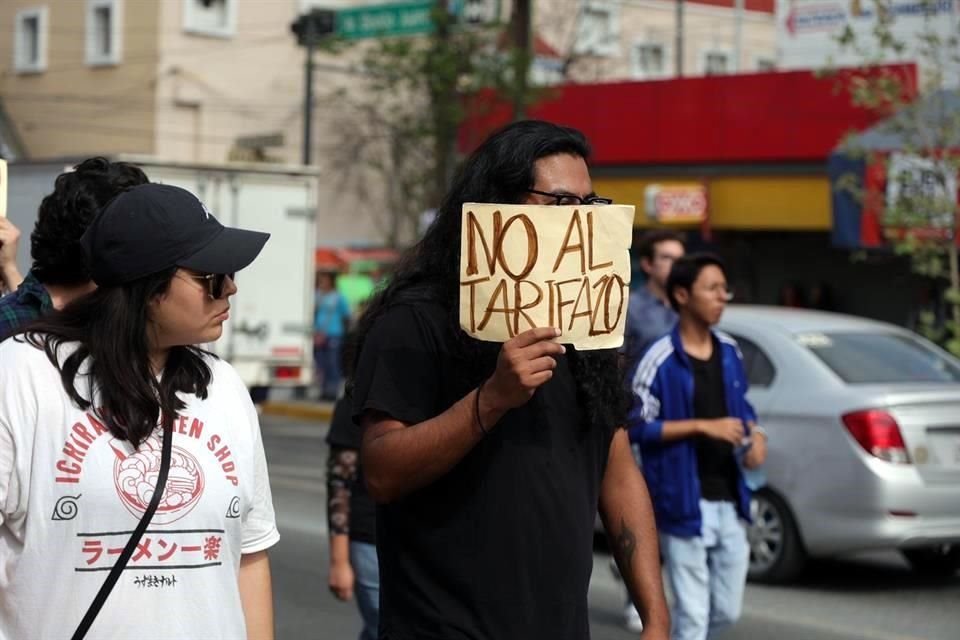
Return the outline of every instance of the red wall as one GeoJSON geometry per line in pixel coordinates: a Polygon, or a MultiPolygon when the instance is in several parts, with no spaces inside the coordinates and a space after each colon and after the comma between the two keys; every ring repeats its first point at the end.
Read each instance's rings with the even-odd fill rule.
{"type": "MultiPolygon", "coordinates": [[[[798,162],[823,161],[844,135],[871,125],[885,115],[853,107],[839,79],[820,79],[806,71],[695,78],[660,81],[561,86],[550,91],[545,100],[531,109],[528,116],[574,127],[586,133],[594,149],[593,165],[682,164],[716,164],[746,162],[798,162]]],[[[488,133],[509,120],[510,109],[497,101],[492,93],[479,95],[470,107],[473,114],[461,130],[461,149],[472,150],[488,133]]],[[[875,71],[901,74],[911,95],[916,93],[916,73],[914,65],[899,65],[875,71]]]]}

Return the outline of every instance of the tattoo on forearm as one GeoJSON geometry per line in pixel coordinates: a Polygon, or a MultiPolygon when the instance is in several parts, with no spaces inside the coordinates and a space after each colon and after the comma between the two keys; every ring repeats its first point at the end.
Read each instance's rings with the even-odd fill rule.
{"type": "Polygon", "coordinates": [[[621,519],[620,531],[615,540],[615,553],[619,560],[623,571],[629,567],[636,549],[637,541],[636,536],[626,523],[622,517],[621,519]]]}

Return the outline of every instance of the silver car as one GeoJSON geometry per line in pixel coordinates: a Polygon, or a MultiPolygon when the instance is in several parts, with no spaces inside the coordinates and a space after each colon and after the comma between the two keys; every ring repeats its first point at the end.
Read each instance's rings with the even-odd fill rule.
{"type": "Polygon", "coordinates": [[[752,508],[750,578],[759,582],[786,582],[797,576],[807,559],[875,549],[899,549],[916,571],[939,576],[953,575],[960,567],[960,361],[913,333],[892,325],[838,314],[770,307],[732,306],[726,310],[720,328],[738,339],[751,385],[749,395],[770,438],[765,487],[756,492],[752,508]]]}

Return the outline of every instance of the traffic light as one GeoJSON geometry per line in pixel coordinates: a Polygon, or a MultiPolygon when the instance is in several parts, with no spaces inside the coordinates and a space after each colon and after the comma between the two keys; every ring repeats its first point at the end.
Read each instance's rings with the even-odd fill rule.
{"type": "Polygon", "coordinates": [[[334,33],[335,29],[335,12],[331,10],[314,8],[310,12],[300,15],[291,25],[291,30],[297,37],[298,44],[305,47],[317,45],[321,39],[334,33]]]}

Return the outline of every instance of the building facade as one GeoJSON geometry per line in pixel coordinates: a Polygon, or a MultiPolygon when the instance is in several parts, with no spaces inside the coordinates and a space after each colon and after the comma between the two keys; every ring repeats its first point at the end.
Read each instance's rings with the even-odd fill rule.
{"type": "Polygon", "coordinates": [[[535,6],[534,23],[539,33],[569,61],[567,80],[586,82],[621,80],[649,80],[768,71],[776,67],[776,37],[773,0],[688,0],[680,4],[672,0],[544,0],[535,6]],[[682,17],[678,18],[678,6],[682,8],[682,17]]]}
{"type": "MultiPolygon", "coordinates": [[[[300,163],[303,149],[304,55],[289,27],[294,18],[313,7],[341,8],[382,3],[349,0],[6,0],[0,4],[0,32],[11,45],[0,53],[0,131],[7,130],[6,155],[15,147],[24,159],[74,158],[98,154],[138,154],[176,162],[215,163],[233,160],[300,163]]],[[[676,3],[668,0],[538,0],[533,3],[534,81],[546,84],[668,78],[678,75],[676,49],[676,3]]],[[[390,214],[383,177],[372,175],[360,194],[344,188],[343,132],[349,120],[337,91],[358,91],[356,68],[363,53],[362,43],[333,54],[317,52],[312,147],[313,162],[325,169],[319,201],[329,206],[317,228],[324,244],[379,243],[389,234],[390,214]]],[[[694,0],[683,3],[683,75],[695,76],[764,70],[775,65],[773,0],[694,0]]],[[[450,0],[451,10],[486,21],[506,22],[512,10],[510,0],[450,0]]]]}
{"type": "MultiPolygon", "coordinates": [[[[883,253],[871,254],[869,262],[852,262],[848,248],[833,246],[834,216],[828,157],[846,135],[876,123],[881,115],[852,105],[848,91],[839,91],[836,81],[803,70],[720,77],[685,78],[656,82],[623,82],[594,85],[564,85],[533,109],[530,115],[579,128],[592,144],[591,170],[595,192],[620,204],[634,205],[636,237],[652,227],[674,228],[686,236],[689,250],[712,250],[725,256],[738,301],[775,305],[786,286],[809,290],[826,283],[833,291],[838,310],[905,324],[919,284],[903,260],[883,253]]],[[[461,141],[465,151],[479,143],[487,132],[510,117],[492,100],[462,132],[461,141]]],[[[913,65],[897,65],[877,71],[898,73],[915,92],[917,71],[913,65]]]]}
{"type": "Polygon", "coordinates": [[[786,69],[818,69],[830,66],[857,66],[869,63],[915,63],[919,66],[921,83],[927,88],[956,88],[960,82],[960,63],[956,56],[956,43],[950,41],[960,36],[960,0],[804,0],[777,0],[776,11],[777,39],[781,66],[786,69]],[[874,33],[882,6],[891,18],[890,34],[904,45],[901,52],[890,46],[881,46],[874,33]],[[855,46],[841,46],[839,38],[847,29],[854,38],[855,46]],[[941,46],[930,47],[931,41],[938,41],[941,46]]]}
{"type": "MultiPolygon", "coordinates": [[[[316,3],[307,0],[7,0],[0,4],[0,32],[11,46],[0,53],[0,112],[17,143],[19,160],[44,160],[102,155],[137,154],[175,162],[218,163],[234,160],[293,164],[301,161],[303,141],[304,52],[289,29],[293,19],[316,3]]],[[[336,179],[321,180],[319,199],[328,209],[319,211],[318,235],[329,244],[381,242],[384,212],[339,191],[336,179]]],[[[333,121],[326,97],[351,84],[351,56],[317,55],[313,147],[315,165],[332,142],[333,121]]],[[[331,0],[323,6],[336,6],[339,0],[331,0]]]]}

